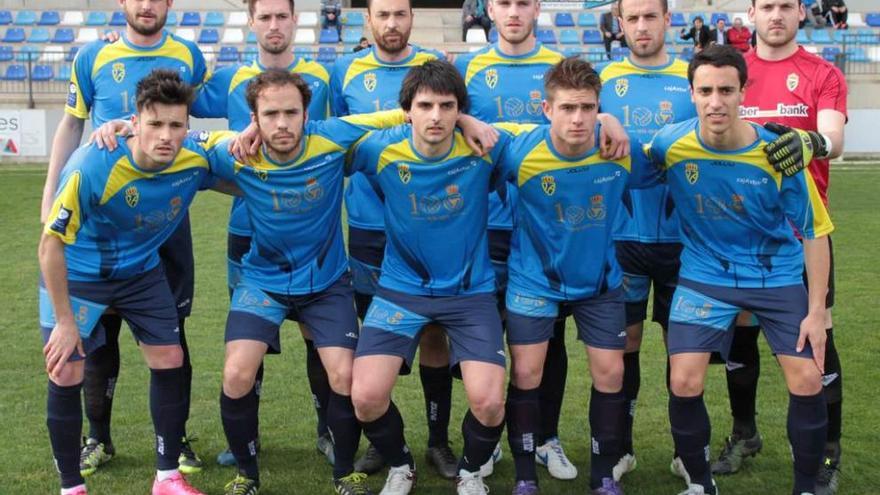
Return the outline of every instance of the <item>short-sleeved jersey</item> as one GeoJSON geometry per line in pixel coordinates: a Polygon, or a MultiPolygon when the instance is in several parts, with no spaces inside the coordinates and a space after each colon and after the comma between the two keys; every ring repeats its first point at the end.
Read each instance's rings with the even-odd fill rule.
{"type": "Polygon", "coordinates": [[[223,133],[200,133],[201,140],[207,143],[212,173],[220,178],[232,181],[242,190],[244,203],[253,228],[251,249],[242,259],[243,277],[265,291],[295,295],[319,292],[337,280],[348,268],[341,227],[341,211],[345,153],[354,143],[375,126],[389,126],[404,122],[403,112],[384,112],[373,116],[358,116],[307,122],[304,129],[302,152],[288,163],[276,163],[262,150],[252,165],[238,164],[228,150],[228,143],[223,133]]]}
{"type": "MultiPolygon", "coordinates": [[[[251,111],[246,100],[246,88],[251,80],[266,70],[257,60],[252,63],[225,67],[212,74],[210,78],[201,88],[191,110],[192,116],[208,118],[227,118],[230,130],[243,131],[251,122],[251,111]]],[[[300,74],[312,91],[308,112],[309,120],[323,120],[329,117],[329,72],[322,64],[299,56],[288,68],[290,72],[300,74]]],[[[249,237],[252,233],[249,219],[242,199],[237,197],[233,200],[228,228],[229,232],[235,235],[249,237]]]]}
{"type": "MultiPolygon", "coordinates": [[[[419,66],[430,60],[443,59],[443,55],[438,52],[421,48],[413,45],[411,53],[408,57],[398,62],[385,62],[380,59],[374,48],[347,55],[336,61],[331,74],[331,106],[334,114],[338,116],[358,114],[398,108],[399,93],[402,82],[411,67],[419,66]]],[[[383,216],[383,206],[367,180],[359,174],[354,174],[350,179],[344,198],[349,225],[366,230],[380,230],[384,229],[383,216]]]]}
{"type": "MultiPolygon", "coordinates": [[[[793,55],[785,59],[774,61],[764,60],[758,57],[754,49],[744,54],[749,74],[745,96],[740,113],[743,118],[763,124],[767,122],[776,122],[799,129],[816,131],[818,113],[822,110],[835,110],[847,116],[847,87],[845,77],[837,67],[821,58],[806,51],[802,46],[793,55]]],[[[823,201],[827,206],[827,192],[829,181],[829,161],[825,159],[814,159],[809,166],[823,201]]]]}
{"type": "Polygon", "coordinates": [[[95,128],[110,120],[127,118],[136,112],[135,104],[137,83],[155,69],[167,69],[179,72],[183,81],[195,86],[201,85],[207,77],[207,70],[203,56],[196,44],[164,31],[161,41],[150,47],[142,47],[131,44],[124,35],[115,42],[109,43],[100,40],[89,43],[80,50],[74,60],[65,112],[85,121],[91,114],[91,124],[95,128]]]}
{"type": "MultiPolygon", "coordinates": [[[[601,110],[615,116],[624,126],[630,137],[632,145],[631,155],[633,160],[643,164],[647,161],[642,151],[642,145],[650,141],[654,134],[665,125],[696,117],[695,107],[691,101],[686,62],[672,58],[665,65],[648,67],[637,65],[628,58],[621,61],[609,63],[597,69],[603,84],[600,98],[601,110]]],[[[661,183],[651,188],[628,190],[623,197],[625,209],[621,209],[616,220],[615,239],[648,243],[679,242],[678,222],[674,212],[674,207],[665,184],[661,183]]]]}
{"type": "Polygon", "coordinates": [[[663,128],[646,147],[646,151],[654,162],[666,169],[668,183],[681,223],[683,250],[681,257],[680,277],[718,286],[745,288],[764,288],[801,284],[804,263],[802,246],[795,236],[792,225],[808,239],[826,235],[834,229],[810,171],[785,178],[769,164],[763,148],[777,136],[753,123],[757,138],[750,146],[734,151],[715,150],[703,143],[699,135],[699,120],[694,119],[663,128]]]}
{"type": "MultiPolygon", "coordinates": [[[[514,56],[503,54],[496,43],[475,52],[459,55],[455,60],[455,65],[466,81],[469,100],[469,114],[485,122],[511,122],[540,124],[548,122],[543,113],[542,102],[544,98],[544,75],[547,70],[564,58],[562,54],[539,43],[529,53],[514,56]]],[[[490,194],[488,225],[490,229],[511,230],[513,226],[512,206],[515,201],[515,189],[509,188],[501,197],[496,191],[490,194]]]]}
{"type": "Polygon", "coordinates": [[[509,285],[521,288],[532,294],[558,301],[590,298],[621,284],[623,275],[616,259],[612,235],[615,215],[622,205],[621,198],[630,180],[631,164],[630,156],[613,162],[601,158],[597,147],[590,149],[582,156],[574,158],[563,156],[553,146],[548,125],[541,125],[518,135],[507,145],[498,161],[499,173],[518,189],[515,224],[511,241],[511,252],[509,260],[509,285]]]}
{"type": "MultiPolygon", "coordinates": [[[[460,133],[456,131],[453,145],[446,155],[433,159],[422,156],[413,147],[411,125],[372,133],[356,147],[351,160],[351,170],[362,173],[382,195],[387,242],[378,285],[393,290],[417,295],[446,296],[493,292],[496,288],[489,258],[487,230],[488,193],[494,168],[492,157],[480,157],[473,154],[460,133]]],[[[491,156],[497,155],[497,145],[491,156]]]]}
{"type": "Polygon", "coordinates": [[[86,145],[75,151],[63,169],[59,188],[43,232],[57,237],[65,243],[65,252],[69,281],[94,281],[127,279],[152,269],[159,263],[158,249],[177,227],[198,190],[210,185],[211,179],[206,151],[197,143],[187,138],[174,162],[160,170],[148,171],[137,166],[126,140],[121,142],[115,151],[100,150],[93,144],[86,145]]]}

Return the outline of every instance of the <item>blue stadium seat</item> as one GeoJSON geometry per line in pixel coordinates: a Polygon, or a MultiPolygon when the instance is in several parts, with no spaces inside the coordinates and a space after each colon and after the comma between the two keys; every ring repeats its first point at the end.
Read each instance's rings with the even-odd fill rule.
{"type": "Polygon", "coordinates": [[[826,29],[814,29],[811,37],[812,43],[817,44],[831,44],[835,42],[831,37],[830,30],[826,29]]]}
{"type": "Polygon", "coordinates": [[[595,14],[587,12],[582,12],[578,14],[577,25],[580,27],[594,27],[598,26],[597,18],[596,18],[595,14]]]}
{"type": "Polygon", "coordinates": [[[40,27],[36,28],[33,28],[28,39],[28,43],[45,43],[49,42],[50,38],[50,33],[48,29],[49,28],[40,27]]]}
{"type": "Polygon", "coordinates": [[[488,38],[488,42],[491,43],[496,43],[498,40],[498,33],[497,31],[494,27],[490,29],[488,38]]]}
{"type": "Polygon", "coordinates": [[[108,22],[107,13],[100,11],[90,11],[87,16],[85,22],[85,26],[105,26],[108,22]]]}
{"type": "Polygon", "coordinates": [[[218,43],[220,38],[219,33],[217,29],[203,29],[200,33],[198,39],[198,44],[214,44],[218,43]]]}
{"type": "Polygon", "coordinates": [[[595,29],[588,29],[583,31],[583,35],[582,39],[584,44],[596,44],[603,43],[602,36],[600,31],[595,29]]]}
{"type": "Polygon", "coordinates": [[[665,43],[667,46],[674,45],[676,36],[673,35],[672,31],[667,30],[664,35],[665,43]]]}
{"type": "Polygon", "coordinates": [[[312,47],[306,46],[296,46],[294,49],[294,53],[298,56],[304,56],[311,57],[314,53],[312,47]]]}
{"type": "Polygon", "coordinates": [[[568,44],[566,45],[575,44],[580,44],[580,39],[579,39],[577,31],[573,29],[562,29],[560,32],[560,37],[559,39],[561,44],[568,44]]]}
{"type": "Polygon", "coordinates": [[[342,39],[343,43],[350,44],[357,44],[362,36],[363,32],[354,28],[349,29],[347,28],[342,30],[342,39]]]}
{"type": "Polygon", "coordinates": [[[54,71],[51,65],[37,65],[33,67],[31,75],[32,80],[37,81],[48,81],[54,79],[54,71]]]}
{"type": "Polygon", "coordinates": [[[571,14],[567,12],[561,12],[556,14],[555,19],[555,25],[558,27],[575,27],[574,20],[571,14]]]}
{"type": "Polygon", "coordinates": [[[346,26],[363,26],[365,22],[364,15],[360,12],[346,12],[341,17],[342,24],[346,26]]]}
{"type": "Polygon", "coordinates": [[[679,55],[679,58],[684,61],[688,61],[688,62],[692,59],[694,54],[694,50],[693,47],[686,47],[684,48],[683,48],[679,55]]]}
{"type": "Polygon", "coordinates": [[[184,12],[179,26],[201,26],[201,18],[199,12],[184,12]]]}
{"type": "Polygon", "coordinates": [[[841,52],[840,47],[834,46],[824,47],[821,53],[822,58],[830,62],[834,62],[836,58],[841,52]]]}
{"type": "Polygon", "coordinates": [[[612,60],[618,61],[622,60],[629,55],[630,51],[628,48],[622,47],[612,47],[611,54],[612,60]]]}
{"type": "Polygon", "coordinates": [[[78,52],[79,48],[78,46],[72,46],[65,56],[65,61],[68,62],[72,62],[78,52]]]}
{"type": "Polygon", "coordinates": [[[852,47],[854,48],[847,48],[846,55],[849,60],[853,62],[868,62],[869,60],[866,53],[864,49],[858,48],[852,47]]]}
{"type": "Polygon", "coordinates": [[[14,81],[24,81],[27,77],[27,73],[26,69],[24,65],[17,64],[13,64],[8,66],[4,75],[3,76],[3,80],[14,81]]]}
{"type": "Polygon", "coordinates": [[[215,11],[211,11],[206,14],[204,25],[213,27],[222,26],[225,24],[225,20],[224,16],[222,12],[215,11]]]}
{"type": "MultiPolygon", "coordinates": [[[[868,28],[862,28],[857,31],[857,39],[859,43],[872,44],[878,44],[878,35],[876,31],[872,29],[868,28]]],[[[848,38],[851,42],[852,37],[848,38]]]]}
{"type": "Polygon", "coordinates": [[[9,46],[0,46],[0,62],[5,62],[13,60],[14,57],[13,52],[13,47],[9,46]]]}
{"type": "Polygon", "coordinates": [[[564,48],[562,53],[566,57],[576,56],[580,56],[582,53],[582,49],[579,47],[566,47],[567,48],[564,48]]]}
{"type": "MultiPolygon", "coordinates": [[[[322,44],[334,44],[339,42],[339,34],[334,27],[329,29],[321,29],[318,42],[322,44]]],[[[335,54],[333,59],[335,60],[335,54]]]]}
{"type": "Polygon", "coordinates": [[[796,38],[797,43],[802,44],[809,44],[810,40],[806,30],[802,29],[799,29],[796,38]]]}
{"type": "Polygon", "coordinates": [[[557,42],[555,31],[551,29],[539,29],[536,34],[538,41],[544,44],[556,44],[557,42]]]}
{"type": "Polygon", "coordinates": [[[37,21],[37,16],[35,12],[30,10],[20,10],[16,15],[14,22],[15,25],[25,26],[34,25],[37,21]]]}
{"type": "Polygon", "coordinates": [[[39,59],[40,55],[40,49],[36,47],[30,45],[26,45],[20,47],[17,54],[15,58],[17,62],[26,62],[30,59],[31,61],[35,61],[39,59]]]}
{"type": "Polygon", "coordinates": [[[177,26],[178,22],[178,19],[177,12],[173,10],[172,10],[168,12],[165,25],[167,26],[165,27],[170,27],[177,26]]]}
{"type": "Polygon", "coordinates": [[[606,53],[604,47],[596,46],[590,46],[587,50],[587,60],[591,62],[600,62],[606,60],[606,53]]]}
{"type": "Polygon", "coordinates": [[[335,61],[337,57],[336,49],[333,47],[321,47],[318,49],[317,60],[318,62],[327,63],[331,63],[335,61]]]}
{"type": "Polygon", "coordinates": [[[45,26],[52,26],[56,25],[60,23],[60,15],[58,11],[43,11],[37,23],[38,25],[45,26]]]}
{"type": "Polygon", "coordinates": [[[220,50],[217,60],[220,62],[235,62],[239,60],[240,56],[239,52],[237,47],[231,46],[223,46],[220,50]]]}
{"type": "Polygon", "coordinates": [[[716,25],[718,20],[722,19],[726,22],[724,23],[729,26],[731,23],[727,13],[713,13],[711,16],[711,25],[714,26],[716,25]]]}
{"type": "Polygon", "coordinates": [[[880,27],[880,13],[868,13],[865,17],[865,21],[868,26],[875,27],[880,27]]]}
{"type": "Polygon", "coordinates": [[[249,31],[247,36],[246,39],[246,43],[249,44],[255,44],[257,43],[257,39],[256,35],[253,31],[249,31]]]}
{"type": "Polygon", "coordinates": [[[671,27],[686,27],[688,24],[682,12],[672,12],[671,15],[671,27]]]}
{"type": "Polygon", "coordinates": [[[66,65],[61,65],[58,71],[55,76],[55,81],[69,81],[71,77],[71,65],[65,64],[66,65]]]}
{"type": "Polygon", "coordinates": [[[109,23],[110,26],[125,26],[127,23],[124,12],[118,11],[114,11],[111,16],[109,23]]]}
{"type": "Polygon", "coordinates": [[[7,43],[22,43],[25,39],[25,32],[23,28],[15,27],[9,27],[6,31],[2,42],[7,43]]]}
{"type": "Polygon", "coordinates": [[[12,23],[12,15],[10,11],[6,10],[0,10],[0,25],[8,25],[12,23]]]}
{"type": "Polygon", "coordinates": [[[244,62],[249,63],[257,59],[259,52],[258,48],[253,46],[247,46],[244,52],[243,59],[244,62]]]}
{"type": "Polygon", "coordinates": [[[74,33],[72,28],[57,28],[51,41],[52,43],[61,44],[72,43],[75,38],[74,33]]]}

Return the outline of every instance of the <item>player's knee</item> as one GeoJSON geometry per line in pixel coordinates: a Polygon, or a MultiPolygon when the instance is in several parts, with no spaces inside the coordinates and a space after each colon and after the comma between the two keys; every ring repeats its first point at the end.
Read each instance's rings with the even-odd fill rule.
{"type": "Polygon", "coordinates": [[[703,383],[702,376],[689,370],[679,369],[673,369],[670,374],[670,388],[673,394],[679,397],[694,397],[703,393],[703,383]]]}
{"type": "Polygon", "coordinates": [[[170,345],[150,346],[141,344],[141,347],[149,368],[158,370],[167,369],[174,369],[183,366],[183,351],[181,345],[170,345]]]}
{"type": "Polygon", "coordinates": [[[390,404],[390,394],[376,389],[364,386],[359,383],[353,383],[351,390],[351,397],[357,419],[362,422],[370,422],[379,418],[388,408],[390,404]]]}
{"type": "Polygon", "coordinates": [[[65,387],[73,386],[83,382],[84,376],[84,361],[80,360],[81,361],[73,361],[66,364],[59,373],[49,378],[51,382],[52,382],[58,386],[65,387]]]}
{"type": "Polygon", "coordinates": [[[244,396],[254,387],[255,381],[256,371],[231,360],[227,360],[223,373],[223,389],[225,394],[232,398],[239,398],[244,396]]]}
{"type": "Polygon", "coordinates": [[[477,397],[470,400],[470,409],[473,415],[484,425],[491,426],[495,426],[501,423],[504,418],[504,403],[503,392],[496,393],[494,391],[482,394],[477,397]]]}
{"type": "Polygon", "coordinates": [[[351,363],[338,363],[326,370],[327,372],[328,379],[331,389],[336,393],[342,395],[350,395],[352,386],[352,368],[351,363]]]}
{"type": "Polygon", "coordinates": [[[594,387],[600,391],[610,393],[617,392],[622,388],[623,382],[624,367],[623,363],[622,356],[618,356],[616,359],[608,358],[610,359],[595,360],[591,361],[590,370],[594,387]]]}
{"type": "Polygon", "coordinates": [[[543,369],[543,363],[538,364],[537,359],[529,362],[523,362],[513,361],[511,368],[511,380],[516,387],[523,390],[528,390],[537,388],[541,384],[543,369]]]}
{"type": "Polygon", "coordinates": [[[793,394],[798,395],[814,395],[818,393],[822,390],[822,377],[817,367],[813,365],[812,361],[808,361],[792,367],[786,373],[789,391],[793,394]]]}

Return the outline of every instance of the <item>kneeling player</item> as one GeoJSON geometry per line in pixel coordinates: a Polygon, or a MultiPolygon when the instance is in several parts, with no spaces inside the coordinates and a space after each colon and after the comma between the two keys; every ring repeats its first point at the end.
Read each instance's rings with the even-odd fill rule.
{"type": "Polygon", "coordinates": [[[742,310],[754,312],[782,368],[790,395],[787,427],[794,460],[794,494],[813,493],[823,452],[827,421],[821,378],[825,348],[824,309],[830,258],[827,234],[834,230],[809,172],[786,178],[769,166],[763,148],[777,136],[738,117],[748,73],[742,56],[729,46],[713,46],[697,54],[689,66],[689,81],[699,117],[661,130],[646,148],[652,160],[667,170],[667,179],[682,225],[684,247],[679,285],[673,298],[668,342],[671,364],[670,420],[676,448],[689,475],[687,495],[717,494],[707,460],[711,424],[701,395],[710,352],[718,350],[726,355],[732,341],[734,317],[742,310]],[[804,288],[801,272],[806,264],[810,292],[804,288]],[[802,247],[791,229],[792,223],[803,236],[802,247]]]}

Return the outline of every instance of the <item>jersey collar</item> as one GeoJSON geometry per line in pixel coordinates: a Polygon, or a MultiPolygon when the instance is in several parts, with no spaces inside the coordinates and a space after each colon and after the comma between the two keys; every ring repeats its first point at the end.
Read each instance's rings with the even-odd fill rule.
{"type": "MultiPolygon", "coordinates": [[[[296,55],[294,55],[293,62],[285,69],[288,71],[293,71],[299,64],[302,59],[296,55]]],[[[255,58],[253,62],[254,66],[258,68],[262,73],[270,69],[264,66],[259,62],[259,58],[255,58]]]]}
{"type": "Polygon", "coordinates": [[[524,54],[518,55],[509,55],[504,53],[500,48],[498,42],[492,44],[491,47],[499,57],[504,59],[515,60],[526,59],[534,56],[544,47],[540,41],[536,41],[535,47],[531,51],[524,54]]]}
{"type": "Polygon", "coordinates": [[[648,71],[657,71],[665,69],[671,66],[676,60],[675,56],[669,54],[667,63],[659,65],[654,66],[642,65],[636,63],[632,60],[630,56],[626,56],[626,61],[631,65],[636,68],[648,71]]]}
{"type": "Polygon", "coordinates": [[[594,130],[595,136],[594,146],[581,155],[576,157],[569,157],[562,154],[554,147],[550,133],[550,125],[544,125],[544,140],[551,153],[561,161],[574,163],[579,162],[593,155],[598,151],[599,133],[599,128],[600,126],[597,121],[595,132],[594,130]]]}
{"type": "Polygon", "coordinates": [[[696,137],[696,138],[701,147],[713,153],[721,155],[726,155],[741,154],[752,150],[762,142],[761,131],[762,127],[753,122],[747,122],[755,129],[756,135],[755,141],[739,149],[731,150],[720,150],[710,146],[702,140],[700,132],[700,123],[698,119],[694,128],[696,137]]]}
{"type": "Polygon", "coordinates": [[[148,46],[141,46],[133,44],[126,36],[124,30],[120,38],[126,46],[134,50],[141,51],[148,51],[153,50],[163,45],[166,41],[169,35],[168,31],[163,29],[161,39],[156,43],[152,45],[148,46]]]}
{"type": "Polygon", "coordinates": [[[454,131],[453,136],[453,140],[449,149],[443,155],[436,157],[428,157],[421,154],[414,144],[413,137],[413,132],[411,124],[409,126],[409,135],[407,139],[410,147],[414,155],[422,162],[435,163],[441,162],[448,158],[455,148],[456,146],[456,137],[457,131],[454,131]]]}
{"type": "Polygon", "coordinates": [[[405,58],[399,61],[393,62],[386,61],[380,58],[376,50],[376,46],[371,47],[369,52],[378,63],[382,65],[391,66],[405,65],[414,59],[416,55],[421,49],[415,45],[410,44],[406,45],[411,48],[410,54],[405,58]]]}

